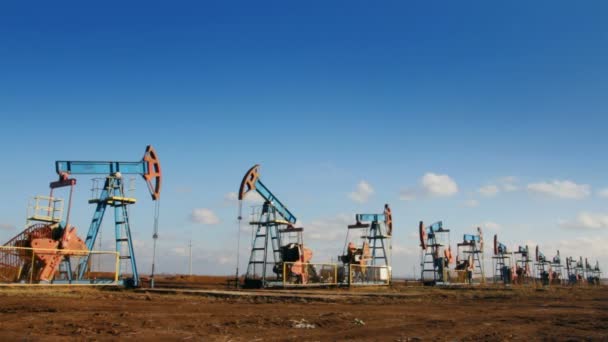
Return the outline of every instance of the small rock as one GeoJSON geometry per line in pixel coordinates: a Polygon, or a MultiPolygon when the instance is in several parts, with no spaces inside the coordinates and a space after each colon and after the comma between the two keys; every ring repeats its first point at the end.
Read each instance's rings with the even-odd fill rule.
{"type": "Polygon", "coordinates": [[[305,329],[314,329],[317,327],[313,324],[311,324],[304,319],[299,320],[301,321],[293,320],[292,321],[292,328],[305,329]]]}
{"type": "Polygon", "coordinates": [[[356,318],[355,318],[353,322],[354,324],[362,326],[366,324],[365,323],[363,320],[356,318]]]}

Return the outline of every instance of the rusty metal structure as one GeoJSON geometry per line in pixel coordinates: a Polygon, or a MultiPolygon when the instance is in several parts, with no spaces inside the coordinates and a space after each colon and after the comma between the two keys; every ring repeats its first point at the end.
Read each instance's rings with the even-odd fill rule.
{"type": "Polygon", "coordinates": [[[540,250],[538,244],[535,249],[535,269],[536,273],[535,277],[537,281],[539,281],[541,285],[547,286],[550,284],[552,275],[551,263],[540,250]]]}
{"type": "MultiPolygon", "coordinates": [[[[152,199],[156,204],[154,219],[155,225],[154,239],[156,245],[159,203],[162,180],[162,172],[159,159],[155,150],[152,146],[147,146],[142,159],[134,162],[112,161],[56,161],[56,171],[59,176],[59,181],[50,184],[52,189],[69,185],[73,187],[76,183],[75,179],[69,177],[75,175],[104,175],[103,186],[98,189],[96,197],[88,201],[95,206],[95,210],[85,241],[87,248],[92,250],[96,242],[105,213],[108,208],[114,208],[115,248],[120,256],[120,273],[121,283],[127,286],[139,287],[139,274],[135,257],[135,252],[131,235],[131,225],[129,215],[128,206],[136,203],[136,199],[125,195],[125,188],[124,175],[132,174],[141,176],[146,182],[152,199]]],[[[84,265],[88,263],[88,257],[81,260],[80,277],[84,274],[84,265]]]]}
{"type": "Polygon", "coordinates": [[[557,254],[553,257],[550,263],[551,273],[550,280],[551,278],[550,283],[554,285],[560,285],[563,283],[564,279],[563,271],[563,267],[559,250],[557,250],[557,254]]]}
{"type": "Polygon", "coordinates": [[[597,260],[595,265],[596,266],[594,266],[589,263],[587,258],[585,258],[585,273],[588,285],[595,285],[599,286],[600,285],[601,277],[601,271],[599,266],[599,262],[597,260]]]}
{"type": "Polygon", "coordinates": [[[568,257],[566,260],[566,267],[568,278],[568,284],[573,285],[582,284],[586,282],[585,275],[585,265],[581,256],[578,260],[572,257],[568,257]]]}
{"type": "Polygon", "coordinates": [[[530,264],[532,263],[532,259],[530,254],[528,245],[523,246],[518,246],[518,249],[513,253],[515,257],[515,266],[516,266],[514,283],[521,285],[529,283],[532,276],[531,272],[532,272],[530,264]]]}
{"type": "Polygon", "coordinates": [[[71,260],[71,256],[80,256],[89,254],[85,244],[76,234],[77,229],[71,225],[57,222],[31,221],[31,225],[4,244],[0,251],[0,283],[50,283],[59,279],[55,277],[62,263],[66,263],[64,280],[71,282],[73,278],[71,260]],[[30,251],[36,250],[35,254],[30,251]]]}
{"type": "Polygon", "coordinates": [[[449,274],[449,265],[454,262],[450,244],[450,230],[443,227],[442,220],[425,227],[423,221],[420,221],[418,230],[421,250],[420,262],[421,272],[421,281],[426,285],[446,285],[450,283],[449,274]]]}
{"type": "MultiPolygon", "coordinates": [[[[28,207],[26,228],[21,232],[4,244],[0,252],[0,282],[7,283],[50,283],[55,280],[56,274],[62,264],[68,264],[64,267],[69,283],[73,280],[71,256],[87,255],[88,249],[82,240],[77,235],[77,229],[69,221],[73,191],[70,191],[66,217],[64,222],[62,217],[64,209],[63,200],[53,196],[53,183],[51,183],[50,196],[35,196],[28,207]],[[35,249],[36,253],[32,253],[35,249]]],[[[76,182],[67,182],[69,186],[74,186],[76,182]]]]}
{"type": "Polygon", "coordinates": [[[483,251],[484,244],[483,233],[481,227],[477,227],[477,234],[464,234],[462,242],[458,243],[457,247],[456,270],[462,272],[466,272],[465,282],[470,283],[476,282],[485,283],[485,273],[483,261],[484,259],[484,249],[483,251]]]}
{"type": "Polygon", "coordinates": [[[392,211],[387,203],[382,214],[355,214],[356,223],[348,226],[344,248],[342,253],[338,258],[342,263],[342,267],[339,272],[339,283],[347,286],[362,285],[390,285],[392,277],[391,258],[392,245],[391,240],[393,228],[392,211]]]}
{"type": "MultiPolygon", "coordinates": [[[[121,277],[121,284],[132,286],[139,286],[139,280],[132,241],[129,216],[127,206],[135,203],[136,199],[125,196],[124,189],[123,174],[140,174],[147,183],[153,200],[157,201],[160,197],[162,173],[156,153],[152,146],[148,146],[141,161],[133,162],[93,161],[56,161],[55,166],[59,179],[50,183],[50,193],[48,197],[36,196],[28,214],[27,227],[19,234],[4,244],[4,248],[0,249],[0,282],[22,282],[27,277],[31,283],[57,283],[64,281],[70,284],[91,282],[87,274],[91,269],[91,257],[106,208],[113,207],[115,214],[116,252],[120,255],[119,260],[130,262],[130,270],[124,270],[128,277],[121,277]],[[84,174],[92,175],[99,174],[106,175],[104,185],[99,191],[99,196],[88,201],[97,206],[85,240],[79,238],[75,227],[70,224],[70,214],[72,207],[72,197],[77,180],[70,176],[84,174]],[[54,197],[54,190],[69,186],[69,197],[65,219],[63,215],[63,200],[54,197]],[[73,261],[75,256],[78,260],[75,266],[73,261]]],[[[158,218],[158,201],[155,213],[155,228],[158,218]]],[[[114,277],[110,282],[115,282],[118,277],[114,277]]],[[[95,276],[95,281],[102,281],[95,276]]]]}
{"type": "Polygon", "coordinates": [[[510,252],[505,244],[501,243],[498,239],[498,235],[495,233],[493,241],[493,254],[492,258],[494,266],[493,282],[497,283],[501,282],[506,285],[512,283],[514,277],[513,256],[510,252]]]}

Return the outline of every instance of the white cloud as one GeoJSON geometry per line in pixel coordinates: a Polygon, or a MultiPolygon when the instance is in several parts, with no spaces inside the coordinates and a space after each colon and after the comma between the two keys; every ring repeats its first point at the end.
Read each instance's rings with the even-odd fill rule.
{"type": "Polygon", "coordinates": [[[569,221],[563,221],[559,223],[560,227],[568,229],[581,229],[585,230],[608,229],[608,215],[599,213],[582,212],[577,215],[576,219],[569,221]]]}
{"type": "Polygon", "coordinates": [[[224,200],[228,202],[234,202],[238,200],[238,194],[235,192],[229,192],[224,195],[224,200]]]}
{"type": "Polygon", "coordinates": [[[265,201],[263,197],[256,191],[252,192],[250,192],[245,195],[244,201],[251,204],[256,205],[260,205],[264,203],[265,201]]]}
{"type": "Polygon", "coordinates": [[[340,214],[333,217],[317,219],[312,221],[308,224],[303,224],[305,238],[308,239],[323,241],[337,241],[342,240],[345,238],[347,231],[347,226],[354,223],[355,219],[354,215],[340,214]]]}
{"type": "Polygon", "coordinates": [[[551,182],[543,182],[528,184],[527,188],[531,192],[537,193],[549,196],[566,199],[581,199],[589,196],[591,192],[589,185],[583,184],[577,184],[568,180],[555,180],[551,182]]]}
{"type": "Polygon", "coordinates": [[[353,192],[349,193],[349,198],[354,201],[359,203],[363,203],[367,202],[369,198],[374,192],[374,190],[372,186],[367,182],[363,180],[358,183],[356,190],[353,192]]]}
{"type": "Polygon", "coordinates": [[[501,183],[516,183],[518,181],[517,177],[513,176],[506,176],[499,179],[500,184],[501,183]]]}
{"type": "Polygon", "coordinates": [[[499,182],[503,191],[507,192],[511,192],[519,190],[519,186],[517,184],[518,180],[516,177],[512,176],[508,176],[500,179],[499,182]]]}
{"type": "Polygon", "coordinates": [[[421,192],[416,190],[416,189],[405,189],[400,191],[400,195],[399,196],[400,200],[406,201],[410,201],[415,199],[420,195],[419,192],[421,192]]]}
{"type": "Polygon", "coordinates": [[[602,198],[608,198],[608,188],[605,188],[598,191],[598,196],[602,198]]]}
{"type": "Polygon", "coordinates": [[[214,225],[219,223],[220,221],[216,214],[212,210],[205,208],[197,208],[192,211],[190,218],[192,222],[201,224],[210,225],[214,225]]]}
{"type": "MultiPolygon", "coordinates": [[[[420,255],[420,247],[413,245],[408,246],[399,244],[400,243],[395,243],[392,247],[392,251],[393,257],[415,257],[420,255]]],[[[415,238],[417,239],[419,234],[415,234],[415,238]]]]}
{"type": "Polygon", "coordinates": [[[231,265],[235,263],[235,258],[229,255],[220,255],[216,256],[216,262],[221,265],[226,265],[230,264],[231,265]]]}
{"type": "Polygon", "coordinates": [[[450,177],[448,175],[438,174],[428,172],[423,175],[420,181],[420,185],[417,187],[405,189],[400,192],[400,199],[408,201],[413,200],[419,197],[448,197],[456,194],[459,190],[457,183],[450,177]]]}
{"type": "Polygon", "coordinates": [[[500,189],[495,185],[487,185],[482,187],[477,191],[482,195],[488,197],[492,197],[497,195],[500,191],[500,189]]]}
{"type": "Polygon", "coordinates": [[[516,177],[512,176],[506,176],[508,177],[503,177],[493,184],[488,184],[479,188],[478,193],[486,197],[493,197],[497,195],[502,191],[507,192],[513,192],[519,190],[519,186],[517,184],[518,181],[516,177]]]}
{"type": "Polygon", "coordinates": [[[9,231],[15,229],[15,226],[11,224],[4,223],[0,223],[0,230],[9,231]]]}
{"type": "Polygon", "coordinates": [[[184,247],[175,247],[171,249],[171,252],[174,254],[172,255],[183,257],[189,255],[189,250],[188,250],[184,247]]]}
{"type": "Polygon", "coordinates": [[[495,222],[489,221],[487,221],[479,225],[482,229],[496,232],[501,230],[502,226],[499,224],[495,222]]]}
{"type": "MultiPolygon", "coordinates": [[[[136,239],[132,239],[133,246],[139,250],[145,249],[147,248],[147,244],[144,240],[136,239]]],[[[110,245],[104,241],[104,245],[106,246],[110,245]]],[[[108,240],[109,243],[112,240],[108,240]]]]}
{"type": "Polygon", "coordinates": [[[465,206],[470,208],[477,207],[479,205],[479,201],[474,199],[470,199],[462,203],[465,205],[465,206]]]}
{"type": "Polygon", "coordinates": [[[458,192],[458,186],[452,178],[447,175],[436,174],[432,173],[426,173],[422,179],[422,185],[428,194],[432,196],[441,196],[439,197],[452,196],[458,192]]]}
{"type": "MultiPolygon", "coordinates": [[[[245,195],[243,202],[253,205],[260,205],[264,203],[264,199],[259,194],[257,191],[251,191],[245,195]]],[[[238,194],[235,192],[229,192],[224,195],[224,203],[233,205],[232,204],[236,205],[238,202],[238,194]]]]}

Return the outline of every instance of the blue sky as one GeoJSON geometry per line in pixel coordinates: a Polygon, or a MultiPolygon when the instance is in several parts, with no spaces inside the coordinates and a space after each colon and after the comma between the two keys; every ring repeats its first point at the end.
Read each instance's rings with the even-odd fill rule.
{"type": "MultiPolygon", "coordinates": [[[[55,179],[53,164],[56,159],[138,160],[149,143],[157,148],[166,175],[161,204],[160,272],[187,271],[183,247],[193,238],[196,273],[233,273],[237,209],[229,198],[246,170],[255,163],[262,164],[262,180],[289,206],[304,226],[306,240],[315,252],[314,261],[326,261],[341,252],[348,222],[354,213],[380,211],[386,201],[392,205],[395,218],[394,263],[396,275],[409,274],[418,260],[416,222],[443,220],[452,230],[452,244],[482,223],[511,245],[540,243],[546,255],[553,255],[556,248],[608,264],[608,200],[605,151],[608,143],[605,133],[608,122],[608,5],[603,1],[572,2],[554,1],[496,3],[487,1],[387,2],[377,4],[361,1],[135,3],[105,2],[100,4],[7,2],[0,5],[0,134],[4,204],[0,208],[0,236],[7,240],[23,228],[27,198],[47,191],[48,182],[55,179]],[[191,218],[196,209],[210,209],[219,223],[203,224],[191,218]]],[[[139,202],[133,209],[137,254],[142,270],[149,269],[153,207],[142,180],[137,182],[139,202]]],[[[89,180],[80,176],[72,221],[84,235],[93,209],[87,203],[89,180]]]]}

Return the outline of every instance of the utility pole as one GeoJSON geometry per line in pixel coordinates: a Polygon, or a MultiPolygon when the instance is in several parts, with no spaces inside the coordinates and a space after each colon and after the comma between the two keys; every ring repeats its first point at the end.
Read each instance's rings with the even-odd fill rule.
{"type": "Polygon", "coordinates": [[[155,208],[154,217],[153,240],[153,248],[152,263],[150,280],[150,284],[151,288],[155,288],[155,269],[156,255],[156,251],[158,236],[158,231],[159,205],[160,201],[156,201],[155,208]]]}
{"type": "Polygon", "coordinates": [[[192,240],[189,240],[189,275],[192,276],[192,240]]]}

